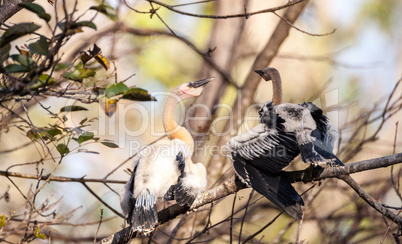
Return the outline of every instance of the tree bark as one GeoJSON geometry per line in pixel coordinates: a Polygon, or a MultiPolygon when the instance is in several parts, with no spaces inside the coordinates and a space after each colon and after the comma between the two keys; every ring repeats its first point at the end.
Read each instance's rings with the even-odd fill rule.
{"type": "MultiPolygon", "coordinates": [[[[319,167],[314,167],[311,173],[311,167],[301,171],[283,172],[292,182],[308,182],[320,180],[327,178],[338,178],[343,180],[351,186],[359,195],[363,199],[376,209],[376,210],[396,223],[402,228],[402,217],[398,216],[382,206],[362,189],[356,182],[347,180],[347,178],[351,179],[349,174],[386,167],[397,164],[402,163],[402,153],[393,155],[351,163],[344,166],[323,168],[319,167]]],[[[247,187],[233,176],[233,177],[217,187],[197,196],[195,201],[190,208],[181,206],[176,204],[162,210],[158,214],[159,224],[165,223],[175,218],[181,214],[196,210],[198,208],[217,200],[232,194],[247,187]]],[[[115,244],[126,243],[137,235],[134,233],[130,232],[130,228],[128,227],[104,239],[100,243],[111,243],[115,244]]]]}
{"type": "Polygon", "coordinates": [[[1,5],[0,6],[0,26],[2,26],[5,21],[6,21],[19,11],[22,9],[18,4],[26,2],[32,2],[36,0],[3,0],[1,5]]]}
{"type": "MultiPolygon", "coordinates": [[[[215,63],[219,65],[221,69],[227,71],[227,74],[230,78],[230,71],[232,70],[240,39],[242,31],[243,33],[245,18],[233,18],[229,19],[215,20],[214,25],[209,43],[209,47],[211,50],[211,58],[215,63]]],[[[214,113],[214,107],[219,101],[228,83],[222,75],[216,70],[211,68],[205,61],[200,73],[200,78],[209,77],[216,77],[216,79],[207,86],[206,86],[202,95],[196,100],[194,118],[207,118],[210,112],[214,113]],[[196,106],[198,105],[202,105],[202,107],[196,106]]],[[[228,12],[233,13],[243,12],[244,1],[242,4],[233,1],[216,1],[216,16],[223,15],[228,12]]],[[[204,120],[192,120],[190,124],[190,129],[194,132],[202,133],[203,131],[208,129],[210,120],[206,119],[204,120]]],[[[198,137],[196,134],[196,140],[198,137]]]]}
{"type": "MultiPolygon", "coordinates": [[[[287,37],[291,28],[289,24],[284,21],[280,20],[269,41],[261,52],[257,57],[252,66],[245,83],[244,84],[238,94],[242,95],[236,99],[241,100],[234,103],[233,110],[233,124],[229,123],[226,123],[224,132],[231,132],[219,138],[217,145],[218,148],[222,148],[230,138],[236,135],[242,120],[248,107],[252,105],[254,96],[259,83],[262,78],[254,73],[254,70],[264,68],[268,66],[276,55],[280,47],[287,37]]],[[[208,166],[208,172],[212,179],[216,179],[216,176],[222,174],[221,170],[224,166],[225,158],[221,154],[216,156],[213,156],[208,166]]],[[[292,6],[287,9],[283,17],[283,18],[293,25],[308,3],[307,0],[292,6]]]]}

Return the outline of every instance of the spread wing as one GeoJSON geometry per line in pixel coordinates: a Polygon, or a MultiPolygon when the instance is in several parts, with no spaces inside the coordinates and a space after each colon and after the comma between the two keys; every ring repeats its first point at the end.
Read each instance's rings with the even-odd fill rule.
{"type": "Polygon", "coordinates": [[[231,139],[227,144],[230,155],[233,158],[239,158],[258,168],[271,173],[277,173],[285,167],[300,153],[297,145],[296,138],[294,133],[288,133],[278,128],[267,128],[264,124],[260,124],[248,131],[231,139]]]}
{"type": "Polygon", "coordinates": [[[338,165],[344,165],[333,153],[333,149],[334,143],[338,136],[336,129],[324,114],[321,109],[312,103],[302,103],[301,106],[308,109],[309,113],[304,114],[301,124],[302,126],[296,130],[296,135],[303,161],[313,163],[325,162],[326,163],[338,165]]]}
{"type": "Polygon", "coordinates": [[[299,154],[299,150],[294,133],[287,133],[277,127],[270,129],[263,124],[260,124],[249,131],[233,138],[228,142],[228,147],[235,170],[242,182],[253,188],[295,219],[300,219],[302,214],[301,206],[304,204],[302,199],[289,182],[280,172],[285,167],[299,154]]]}
{"type": "Polygon", "coordinates": [[[333,154],[332,149],[326,145],[323,141],[317,139],[308,132],[304,131],[302,132],[298,132],[297,135],[302,134],[301,137],[307,138],[300,142],[299,145],[300,150],[303,162],[308,163],[314,163],[316,164],[322,162],[327,163],[331,165],[336,165],[343,166],[344,164],[333,154]]]}

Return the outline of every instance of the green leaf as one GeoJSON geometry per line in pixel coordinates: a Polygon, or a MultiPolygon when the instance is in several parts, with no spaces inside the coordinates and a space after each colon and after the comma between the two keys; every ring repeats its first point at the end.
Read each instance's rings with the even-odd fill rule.
{"type": "Polygon", "coordinates": [[[35,31],[42,27],[33,23],[19,23],[21,24],[16,24],[6,30],[0,39],[0,47],[2,47],[11,42],[22,36],[33,33],[35,31]]]}
{"type": "Polygon", "coordinates": [[[5,215],[0,215],[0,227],[5,227],[7,224],[7,219],[5,215]]]}
{"type": "Polygon", "coordinates": [[[76,141],[80,144],[86,141],[90,140],[94,138],[94,133],[92,132],[85,132],[83,133],[82,133],[76,141]]]}
{"type": "Polygon", "coordinates": [[[38,16],[39,17],[43,19],[47,22],[49,22],[51,18],[51,16],[45,12],[45,10],[39,5],[34,3],[26,2],[24,3],[20,3],[18,4],[19,6],[37,14],[38,16]]]}
{"type": "Polygon", "coordinates": [[[114,21],[118,20],[118,18],[116,10],[114,8],[107,4],[104,3],[97,6],[93,6],[89,8],[95,10],[103,14],[109,18],[114,21]]]}
{"type": "Polygon", "coordinates": [[[28,69],[27,67],[16,64],[10,64],[5,67],[5,69],[8,73],[12,73],[27,72],[29,71],[29,67],[28,69]]]}
{"type": "Polygon", "coordinates": [[[86,149],[78,149],[78,152],[86,153],[95,154],[101,154],[98,152],[94,151],[90,151],[86,149]]]}
{"type": "Polygon", "coordinates": [[[119,148],[119,146],[114,143],[110,142],[103,141],[101,142],[100,143],[110,148],[119,148]]]}
{"type": "Polygon", "coordinates": [[[57,135],[62,134],[62,131],[56,128],[52,128],[46,131],[53,137],[57,135]]]}
{"type": "Polygon", "coordinates": [[[33,59],[28,56],[21,54],[15,54],[10,56],[13,60],[19,63],[25,67],[29,68],[27,69],[32,69],[33,65],[34,67],[35,61],[33,59]]]}
{"type": "Polygon", "coordinates": [[[130,89],[123,83],[115,83],[113,84],[108,86],[105,90],[105,96],[109,98],[117,95],[121,94],[130,89]]]}
{"type": "Polygon", "coordinates": [[[65,63],[60,63],[62,62],[58,63],[57,64],[55,68],[55,71],[58,71],[67,69],[69,66],[69,64],[65,63]]]}
{"type": "Polygon", "coordinates": [[[66,106],[60,109],[60,113],[63,112],[67,112],[82,111],[88,111],[88,109],[84,107],[78,106],[74,106],[75,105],[71,106],[66,106]]]}
{"type": "MultiPolygon", "coordinates": [[[[66,22],[59,23],[57,26],[64,32],[65,30],[65,35],[70,36],[68,35],[73,35],[77,33],[82,32],[82,27],[87,27],[97,30],[97,28],[95,24],[93,22],[89,21],[83,21],[81,22],[74,22],[67,25],[66,22]],[[66,29],[67,27],[67,31],[66,29]]],[[[58,37],[56,34],[56,38],[58,37]]]]}
{"type": "Polygon", "coordinates": [[[69,153],[70,152],[68,147],[63,143],[61,143],[57,145],[57,149],[58,151],[61,155],[62,156],[63,156],[69,153]]]}
{"type": "Polygon", "coordinates": [[[97,28],[95,24],[93,22],[89,21],[81,21],[83,22],[78,22],[73,24],[72,28],[76,28],[87,27],[91,28],[95,30],[97,30],[97,28]]]}
{"type": "Polygon", "coordinates": [[[0,48],[0,63],[1,63],[7,59],[8,59],[10,50],[11,50],[11,46],[12,45],[9,44],[5,45],[6,46],[0,48]]]}
{"type": "Polygon", "coordinates": [[[85,118],[79,122],[80,125],[84,125],[85,123],[85,121],[86,123],[88,119],[86,118],[85,118]]]}
{"type": "Polygon", "coordinates": [[[49,84],[47,85],[52,85],[57,83],[56,79],[53,78],[46,74],[43,74],[39,76],[39,81],[42,83],[49,84]]]}
{"type": "Polygon", "coordinates": [[[28,45],[28,49],[29,49],[31,53],[34,53],[46,56],[50,55],[49,54],[49,44],[46,38],[42,36],[41,36],[39,40],[37,42],[31,43],[32,44],[28,45]]]}
{"type": "Polygon", "coordinates": [[[63,76],[63,77],[74,81],[81,82],[82,82],[84,78],[87,78],[95,76],[96,72],[96,69],[93,69],[81,68],[79,69],[78,69],[73,72],[65,72],[63,76]]]}
{"type": "Polygon", "coordinates": [[[148,92],[149,91],[139,88],[130,88],[129,90],[125,91],[122,97],[124,99],[132,100],[137,101],[157,101],[155,97],[151,96],[148,92]]]}
{"type": "Polygon", "coordinates": [[[41,74],[35,84],[34,84],[29,87],[31,90],[35,90],[48,85],[53,85],[57,83],[56,79],[53,78],[46,74],[41,74]]]}
{"type": "Polygon", "coordinates": [[[38,133],[34,130],[31,129],[27,131],[26,135],[29,139],[34,140],[38,140],[40,137],[38,133]]]}

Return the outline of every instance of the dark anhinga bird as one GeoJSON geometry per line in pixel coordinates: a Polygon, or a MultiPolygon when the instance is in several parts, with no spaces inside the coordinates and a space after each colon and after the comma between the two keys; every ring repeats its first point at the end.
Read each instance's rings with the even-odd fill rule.
{"type": "Polygon", "coordinates": [[[342,164],[332,152],[333,143],[336,137],[336,131],[320,109],[312,103],[294,104],[282,103],[282,88],[279,72],[273,67],[255,71],[266,80],[272,80],[273,88],[273,102],[266,102],[259,111],[260,123],[250,130],[231,139],[227,144],[236,173],[243,182],[264,196],[285,212],[295,219],[300,219],[302,215],[301,207],[305,203],[281,171],[285,167],[301,152],[303,162],[310,162],[315,164],[321,162],[342,164]]]}
{"type": "Polygon", "coordinates": [[[192,137],[188,130],[178,125],[174,118],[174,108],[181,101],[192,97],[196,97],[200,95],[204,87],[212,78],[198,81],[185,83],[177,87],[171,92],[166,101],[163,114],[163,123],[168,139],[159,141],[150,147],[140,152],[134,160],[133,173],[130,179],[126,184],[125,189],[125,193],[122,199],[121,204],[122,209],[133,231],[138,231],[147,234],[153,230],[158,220],[156,205],[156,199],[164,197],[164,200],[171,200],[175,199],[180,205],[191,205],[195,199],[196,195],[204,191],[207,185],[206,172],[205,166],[201,163],[194,164],[190,159],[194,151],[194,142],[192,137]]]}

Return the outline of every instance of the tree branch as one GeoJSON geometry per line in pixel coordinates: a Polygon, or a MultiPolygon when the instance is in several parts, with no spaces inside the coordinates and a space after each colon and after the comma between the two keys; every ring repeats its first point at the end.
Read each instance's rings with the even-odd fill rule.
{"type": "Polygon", "coordinates": [[[126,182],[127,181],[119,180],[114,180],[98,179],[88,178],[80,177],[82,178],[67,177],[57,176],[43,175],[41,176],[28,174],[24,174],[15,172],[11,172],[0,170],[0,176],[11,177],[24,178],[28,179],[41,180],[46,180],[58,182],[67,182],[88,183],[90,182],[95,183],[100,183],[125,184],[126,182]]]}
{"type": "MultiPolygon", "coordinates": [[[[349,174],[365,171],[402,163],[402,153],[392,155],[353,163],[352,163],[339,167],[331,167],[325,168],[317,167],[313,168],[312,174],[310,168],[301,171],[283,172],[292,182],[307,182],[321,180],[327,178],[338,178],[343,180],[351,186],[359,195],[362,198],[382,214],[396,223],[402,228],[402,218],[396,215],[383,207],[368,194],[355,182],[346,178],[350,178],[349,174]]],[[[185,214],[189,211],[193,211],[200,207],[227,196],[247,187],[233,176],[228,180],[217,187],[197,196],[196,200],[190,208],[176,204],[162,210],[158,214],[159,225],[167,222],[175,218],[181,214],[185,214]]],[[[100,243],[115,243],[127,243],[130,239],[136,237],[136,232],[132,233],[128,227],[102,240],[100,243]]]]}
{"type": "Polygon", "coordinates": [[[2,26],[4,22],[10,18],[15,14],[22,9],[18,4],[26,2],[32,2],[36,0],[15,0],[9,1],[11,0],[7,0],[2,2],[4,3],[1,5],[0,6],[0,27],[2,26]]]}
{"type": "Polygon", "coordinates": [[[178,10],[173,6],[166,4],[156,0],[147,0],[150,2],[164,7],[170,10],[179,14],[195,17],[200,18],[220,19],[237,18],[248,18],[253,15],[267,13],[271,12],[271,13],[279,10],[287,8],[305,1],[306,0],[298,0],[290,1],[287,3],[283,5],[277,7],[266,9],[261,10],[253,12],[244,13],[228,15],[213,15],[193,14],[191,13],[178,10]]]}
{"type": "Polygon", "coordinates": [[[386,167],[397,164],[402,162],[402,152],[397,154],[391,155],[383,157],[366,160],[348,164],[344,166],[340,167],[333,167],[325,168],[318,167],[314,168],[312,174],[307,172],[306,170],[295,171],[289,172],[285,172],[286,175],[292,183],[301,181],[304,182],[316,181],[328,178],[339,178],[343,176],[343,175],[347,175],[360,172],[379,168],[386,167]]]}

